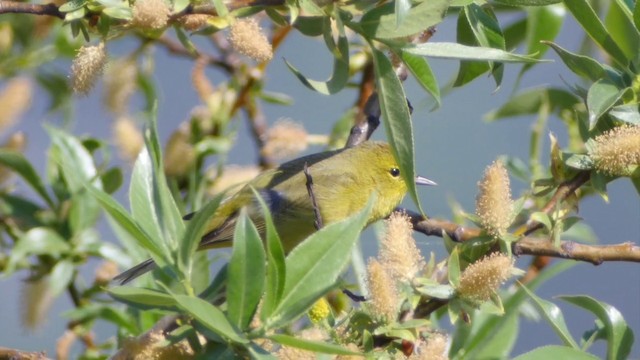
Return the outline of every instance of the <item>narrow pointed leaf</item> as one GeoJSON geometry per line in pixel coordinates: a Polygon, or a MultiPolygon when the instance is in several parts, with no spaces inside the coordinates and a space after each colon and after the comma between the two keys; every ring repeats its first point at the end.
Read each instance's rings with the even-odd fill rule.
{"type": "Polygon", "coordinates": [[[399,55],[404,63],[415,78],[419,85],[431,95],[435,100],[437,104],[438,108],[441,103],[440,88],[434,73],[426,59],[415,55],[404,52],[400,52],[399,55]]]}
{"type": "Polygon", "coordinates": [[[260,315],[264,322],[273,312],[281,299],[285,284],[286,269],[285,256],[281,241],[275,227],[271,214],[267,205],[258,192],[254,188],[254,193],[256,198],[260,204],[265,221],[265,238],[267,262],[265,292],[260,315]]]}
{"type": "MultiPolygon", "coordinates": [[[[325,95],[335,94],[344,88],[348,81],[349,77],[349,43],[343,29],[341,29],[334,58],[333,72],[329,80],[324,81],[320,81],[309,79],[305,76],[291,64],[285,60],[285,62],[289,68],[294,74],[304,85],[313,90],[325,95]]],[[[326,40],[332,42],[331,35],[325,35],[326,40]]],[[[331,32],[330,27],[324,31],[327,32],[331,32]]]]}
{"type": "Polygon", "coordinates": [[[571,347],[575,349],[580,349],[579,345],[575,341],[570,333],[568,328],[565,322],[564,317],[559,307],[551,302],[543,299],[539,297],[527,288],[526,286],[522,285],[522,288],[533,301],[536,306],[542,313],[545,318],[563,342],[565,346],[571,347]]]}
{"type": "Polygon", "coordinates": [[[629,63],[629,60],[611,36],[598,16],[587,0],[565,0],[564,5],[573,15],[578,22],[587,33],[604,51],[608,53],[621,68],[626,69],[629,63]]]}
{"type": "Polygon", "coordinates": [[[216,196],[211,200],[201,209],[197,211],[193,217],[188,221],[182,241],[180,243],[180,256],[179,258],[184,268],[187,269],[188,274],[187,278],[190,278],[190,274],[193,266],[193,256],[201,240],[203,234],[207,225],[213,216],[223,198],[223,194],[216,196]]]}
{"type": "Polygon", "coordinates": [[[406,97],[402,85],[395,72],[389,59],[380,51],[372,47],[376,82],[384,126],[392,149],[393,154],[400,167],[403,178],[407,186],[408,192],[421,213],[424,213],[419,202],[415,181],[415,154],[413,129],[406,97]]]}
{"type": "Polygon", "coordinates": [[[286,346],[311,351],[317,353],[341,355],[353,355],[357,356],[363,354],[349,350],[341,346],[324,342],[314,341],[304,339],[283,334],[275,334],[268,337],[269,339],[286,346]]]}
{"type": "Polygon", "coordinates": [[[107,290],[112,297],[122,302],[139,308],[158,309],[169,309],[175,307],[177,303],[175,299],[170,295],[164,292],[154,289],[141,288],[130,286],[116,286],[107,290]]]}
{"type": "Polygon", "coordinates": [[[582,295],[575,296],[560,296],[559,298],[567,302],[582,308],[592,313],[604,324],[607,340],[607,359],[612,360],[618,360],[627,359],[630,353],[634,338],[634,334],[619,311],[611,305],[601,302],[591,297],[582,295]]]}
{"type": "Polygon", "coordinates": [[[396,4],[392,2],[376,7],[364,14],[360,22],[360,26],[368,38],[390,39],[413,35],[425,30],[441,22],[450,4],[450,0],[429,0],[421,2],[409,9],[399,25],[396,10],[396,4]]]}
{"type": "Polygon", "coordinates": [[[22,153],[4,149],[0,149],[0,164],[10,169],[17,174],[21,176],[32,189],[36,191],[48,205],[53,208],[54,206],[53,202],[48,193],[40,177],[22,153]]]}
{"type": "Polygon", "coordinates": [[[327,225],[312,235],[294,249],[286,259],[286,280],[283,295],[280,302],[272,315],[266,322],[267,326],[272,328],[281,326],[299,317],[316,301],[335,285],[338,277],[348,264],[352,248],[355,244],[363,227],[366,223],[371,210],[372,202],[370,201],[367,207],[360,212],[345,220],[327,225]]]}
{"type": "Polygon", "coordinates": [[[550,345],[546,346],[540,347],[514,358],[514,360],[538,360],[561,359],[584,360],[595,360],[599,359],[598,357],[580,350],[569,347],[567,347],[556,345],[550,345]]]}
{"type": "Polygon", "coordinates": [[[422,44],[404,47],[402,50],[412,54],[430,57],[450,59],[484,61],[494,61],[510,63],[523,63],[542,62],[531,55],[520,55],[508,52],[503,50],[491,48],[461,45],[456,43],[436,42],[430,42],[422,44]]]}
{"type": "Polygon", "coordinates": [[[234,343],[245,344],[249,342],[239,330],[231,324],[220,309],[204,300],[199,298],[185,295],[179,295],[177,294],[172,296],[177,301],[178,306],[195,318],[200,324],[222,337],[229,340],[234,343]]]}
{"type": "Polygon", "coordinates": [[[232,253],[228,268],[227,301],[229,319],[240,329],[245,329],[253,317],[257,306],[263,293],[265,278],[265,252],[260,236],[254,225],[248,217],[244,208],[238,218],[235,227],[232,253]]]}

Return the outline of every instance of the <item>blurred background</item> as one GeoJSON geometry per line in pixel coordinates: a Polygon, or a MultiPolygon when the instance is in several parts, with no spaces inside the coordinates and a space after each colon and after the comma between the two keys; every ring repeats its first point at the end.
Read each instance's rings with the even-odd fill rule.
{"type": "MultiPolygon", "coordinates": [[[[577,81],[551,51],[543,57],[555,61],[537,66],[525,74],[518,87],[514,88],[520,65],[507,65],[502,86],[497,90],[493,79],[481,76],[468,86],[453,90],[444,96],[440,107],[432,111],[434,103],[410,77],[405,83],[406,94],[414,107],[413,119],[418,173],[437,182],[439,186],[419,189],[422,206],[431,217],[451,219],[451,204],[457,201],[468,213],[475,210],[476,185],[485,167],[499,156],[505,154],[526,159],[529,151],[529,131],[536,117],[518,117],[487,124],[482,117],[504,103],[522,89],[541,86],[564,87],[577,81]]],[[[292,34],[279,49],[266,71],[268,90],[292,95],[294,102],[291,106],[263,105],[267,121],[271,124],[284,117],[302,123],[311,134],[327,134],[344,111],[352,106],[357,96],[355,91],[347,89],[334,96],[323,96],[304,87],[287,68],[283,59],[288,60],[311,79],[328,78],[332,58],[321,41],[303,41],[299,34],[292,34]]],[[[590,295],[617,308],[623,315],[638,337],[640,333],[640,269],[637,264],[608,262],[596,267],[587,263],[580,263],[543,285],[536,294],[548,300],[556,294],[590,295]]],[[[0,346],[37,351],[44,350],[53,357],[56,340],[66,327],[64,312],[72,307],[66,296],[56,299],[41,329],[30,331],[21,326],[22,297],[20,276],[0,279],[3,303],[0,309],[0,346]]],[[[624,179],[609,184],[609,203],[594,195],[580,203],[579,215],[589,224],[600,243],[609,244],[640,240],[640,203],[631,182],[624,179]]],[[[200,102],[191,84],[192,60],[169,55],[164,49],[156,49],[155,79],[158,91],[158,118],[160,135],[166,141],[171,133],[200,102]]],[[[26,154],[40,173],[44,173],[49,139],[43,128],[44,123],[61,125],[61,119],[44,116],[50,98],[39,88],[34,94],[32,107],[12,130],[24,130],[28,139],[26,154]]],[[[88,96],[76,99],[75,122],[70,126],[75,134],[102,137],[111,132],[112,116],[101,105],[101,83],[88,96]]],[[[547,323],[524,320],[521,324],[520,335],[513,354],[520,354],[541,345],[562,343],[547,323]]],[[[243,118],[235,121],[238,139],[229,157],[229,164],[256,164],[256,149],[243,118]]],[[[591,314],[558,301],[574,338],[580,338],[583,332],[593,328],[594,320],[591,314]]],[[[569,15],[556,42],[569,50],[577,51],[579,29],[569,15]]],[[[455,77],[459,62],[450,60],[429,60],[440,84],[446,84],[455,77]]],[[[441,239],[415,234],[424,255],[434,252],[439,261],[447,255],[441,239]]],[[[455,41],[455,19],[449,16],[438,28],[432,41],[455,41]]],[[[376,250],[375,232],[368,230],[360,240],[366,257],[373,256],[376,250]]],[[[113,56],[128,53],[135,45],[127,41],[113,41],[108,44],[108,52],[113,56]]],[[[566,132],[561,122],[553,118],[546,131],[556,133],[562,148],[566,132]]],[[[103,339],[115,335],[114,328],[106,324],[99,324],[96,336],[103,339]]],[[[118,200],[128,207],[127,172],[124,185],[117,193],[118,200]]],[[[47,65],[56,71],[67,72],[71,62],[57,61],[47,65]]],[[[103,222],[101,237],[117,244],[117,239],[103,222]]],[[[514,197],[529,187],[512,177],[514,197]]],[[[83,269],[88,280],[92,278],[97,263],[89,262],[83,269]]],[[[524,270],[531,257],[522,257],[516,264],[524,270]]],[[[221,77],[214,70],[207,74],[215,85],[221,77]]],[[[373,136],[377,139],[386,139],[382,126],[373,136]]],[[[410,199],[406,199],[403,207],[417,209],[410,199]]],[[[605,347],[596,345],[593,349],[602,357],[605,347]]],[[[633,358],[640,358],[637,344],[632,352],[633,358]]],[[[27,193],[26,187],[19,185],[18,192],[27,193]]],[[[308,152],[321,151],[321,147],[311,147],[308,152]]]]}

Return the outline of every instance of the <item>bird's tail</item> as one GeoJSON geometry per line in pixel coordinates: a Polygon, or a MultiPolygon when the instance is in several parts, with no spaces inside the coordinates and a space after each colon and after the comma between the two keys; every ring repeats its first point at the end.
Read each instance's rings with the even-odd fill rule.
{"type": "Polygon", "coordinates": [[[123,272],[116,276],[115,276],[113,280],[118,282],[123,285],[150,271],[156,268],[156,265],[153,259],[147,259],[139,264],[123,272]]]}

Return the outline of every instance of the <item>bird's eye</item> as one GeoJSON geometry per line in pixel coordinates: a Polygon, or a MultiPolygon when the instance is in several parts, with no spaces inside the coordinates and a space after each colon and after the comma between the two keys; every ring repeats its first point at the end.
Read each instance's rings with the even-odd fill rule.
{"type": "Polygon", "coordinates": [[[391,168],[390,170],[390,174],[394,177],[396,177],[400,175],[400,170],[397,168],[391,168]]]}

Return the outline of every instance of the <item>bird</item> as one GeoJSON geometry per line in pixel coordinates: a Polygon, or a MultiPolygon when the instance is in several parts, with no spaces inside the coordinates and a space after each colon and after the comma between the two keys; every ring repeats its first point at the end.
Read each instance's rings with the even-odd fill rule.
{"type": "MultiPolygon", "coordinates": [[[[223,200],[206,226],[197,250],[228,247],[232,245],[234,230],[240,210],[244,207],[260,234],[264,239],[265,219],[259,203],[255,197],[256,191],[268,206],[285,252],[289,252],[302,241],[317,230],[315,209],[319,211],[319,217],[324,225],[343,220],[364,209],[373,193],[375,198],[366,226],[386,217],[400,204],[407,192],[407,187],[401,175],[399,166],[388,143],[375,141],[367,141],[352,147],[312,154],[291,160],[261,173],[223,200]],[[305,171],[309,174],[313,184],[310,192],[305,171]]],[[[114,277],[114,281],[125,284],[156,267],[151,258],[114,277]]],[[[433,181],[417,175],[414,182],[418,185],[438,185],[433,181]]],[[[190,219],[194,213],[184,216],[185,221],[190,219]]]]}

